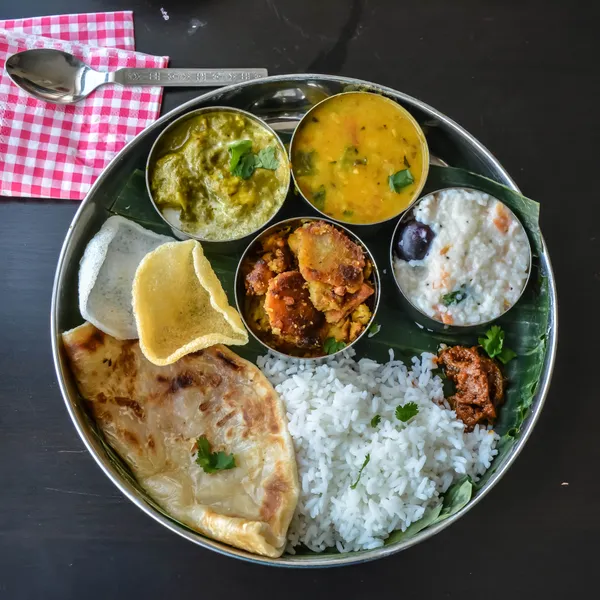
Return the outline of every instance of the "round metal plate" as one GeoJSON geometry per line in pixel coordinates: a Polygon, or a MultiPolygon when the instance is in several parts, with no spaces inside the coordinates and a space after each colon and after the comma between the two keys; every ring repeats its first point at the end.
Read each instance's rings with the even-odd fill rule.
{"type": "Polygon", "coordinates": [[[274,559],[257,556],[209,539],[169,519],[147,502],[137,488],[121,475],[112,463],[93,431],[89,417],[84,409],[60,343],[60,333],[82,323],[77,304],[77,281],[79,261],[88,242],[108,216],[107,209],[134,169],[144,169],[147,156],[157,135],[173,120],[194,109],[214,105],[232,106],[246,110],[262,118],[276,131],[284,136],[293,132],[296,124],[308,109],[324,98],[348,89],[367,89],[384,94],[398,101],[413,114],[425,131],[433,162],[463,168],[488,177],[518,191],[516,184],[489,151],[457,124],[433,108],[411,97],[391,89],[363,81],[335,76],[302,74],[291,76],[278,76],[231,86],[207,93],[181,106],[165,115],[131,141],[114,159],[99,177],[78,210],[68,231],[59,259],[53,289],[51,313],[51,329],[52,349],[58,381],[69,413],[82,440],[100,467],[119,489],[135,504],[150,516],[172,531],[199,545],[223,554],[258,563],[290,567],[328,567],[363,562],[387,556],[426,540],[459,519],[488,493],[506,472],[523,448],[539,416],[548,391],[555,358],[558,332],[556,287],[547,248],[540,258],[541,268],[547,277],[550,291],[550,320],[548,330],[548,344],[542,374],[532,406],[522,427],[520,436],[513,448],[496,467],[496,471],[468,505],[456,514],[437,525],[426,529],[409,539],[373,550],[343,555],[330,554],[297,556],[289,555],[274,559]]]}

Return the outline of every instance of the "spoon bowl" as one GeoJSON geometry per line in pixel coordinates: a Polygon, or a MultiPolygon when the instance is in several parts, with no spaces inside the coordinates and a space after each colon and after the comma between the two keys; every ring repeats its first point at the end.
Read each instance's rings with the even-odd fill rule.
{"type": "Polygon", "coordinates": [[[39,99],[58,104],[70,104],[78,102],[84,98],[101,84],[107,82],[106,77],[108,73],[102,74],[92,69],[72,55],[58,50],[35,49],[14,54],[7,59],[5,67],[8,75],[15,84],[31,95],[39,99]]]}

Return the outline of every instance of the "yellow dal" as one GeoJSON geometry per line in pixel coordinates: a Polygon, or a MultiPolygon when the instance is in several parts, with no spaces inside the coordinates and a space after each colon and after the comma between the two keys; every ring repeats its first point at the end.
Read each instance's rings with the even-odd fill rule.
{"type": "Polygon", "coordinates": [[[292,151],[292,163],[296,180],[304,196],[323,212],[336,219],[353,223],[374,223],[394,217],[408,207],[421,190],[427,173],[429,156],[425,139],[416,122],[398,104],[377,94],[354,92],[335,96],[315,108],[307,117],[295,135],[292,151]],[[389,176],[408,167],[415,181],[398,192],[391,191],[388,180],[389,176]]]}

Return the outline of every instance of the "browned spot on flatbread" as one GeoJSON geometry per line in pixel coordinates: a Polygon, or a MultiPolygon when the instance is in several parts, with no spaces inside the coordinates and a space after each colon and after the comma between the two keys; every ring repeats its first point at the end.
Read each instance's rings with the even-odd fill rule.
{"type": "Polygon", "coordinates": [[[233,408],[237,407],[238,403],[234,392],[231,391],[225,392],[221,398],[222,404],[223,404],[229,407],[233,408]]]}
{"type": "Polygon", "coordinates": [[[105,336],[103,332],[98,329],[94,328],[90,336],[81,342],[76,344],[80,350],[91,352],[89,353],[94,352],[104,344],[105,336]]]}
{"type": "Polygon", "coordinates": [[[210,406],[210,402],[208,401],[204,402],[199,405],[199,410],[202,412],[204,412],[208,410],[210,406]]]}
{"type": "Polygon", "coordinates": [[[272,434],[277,434],[280,432],[280,428],[279,425],[275,419],[274,419],[270,421],[270,425],[269,429],[272,434]]]}
{"type": "Polygon", "coordinates": [[[234,431],[232,427],[225,432],[225,438],[229,440],[230,439],[232,439],[234,435],[234,431]]]}
{"type": "Polygon", "coordinates": [[[155,441],[152,435],[150,433],[148,436],[148,447],[153,450],[155,447],[155,441]]]}
{"type": "Polygon", "coordinates": [[[258,400],[264,408],[264,415],[265,427],[272,434],[278,434],[280,431],[280,425],[275,407],[275,399],[272,394],[269,394],[265,397],[258,400]]]}
{"type": "Polygon", "coordinates": [[[258,430],[263,425],[265,418],[264,406],[262,402],[251,401],[243,405],[242,412],[245,424],[248,429],[258,430]]]}
{"type": "Polygon", "coordinates": [[[211,388],[215,388],[219,386],[222,382],[222,378],[219,374],[209,373],[202,377],[202,384],[206,386],[211,388]]]}
{"type": "Polygon", "coordinates": [[[104,393],[103,392],[99,392],[96,397],[96,401],[102,404],[105,404],[107,401],[107,399],[104,393]]]}
{"type": "Polygon", "coordinates": [[[142,408],[137,401],[130,398],[115,396],[115,401],[119,406],[126,407],[132,410],[136,416],[140,419],[144,419],[144,412],[142,408]]]}
{"type": "Polygon", "coordinates": [[[276,472],[270,481],[266,485],[260,512],[261,516],[264,521],[269,522],[278,511],[283,502],[284,495],[288,492],[289,487],[287,482],[282,479],[276,472]]]}
{"type": "Polygon", "coordinates": [[[160,383],[166,383],[168,380],[169,382],[168,378],[162,375],[157,375],[156,380],[160,383]]]}
{"type": "Polygon", "coordinates": [[[133,344],[124,341],[122,346],[120,355],[113,363],[114,367],[118,363],[120,372],[127,374],[130,379],[133,379],[137,372],[137,363],[133,344]]]}
{"type": "Polygon", "coordinates": [[[247,439],[249,431],[255,433],[260,431],[269,432],[275,435],[279,433],[281,429],[275,406],[276,398],[271,394],[264,396],[256,396],[253,400],[248,402],[242,406],[242,414],[245,426],[241,436],[247,439]]]}
{"type": "Polygon", "coordinates": [[[193,375],[188,372],[182,372],[172,379],[169,389],[169,392],[174,393],[181,389],[184,389],[193,385],[194,385],[195,381],[193,375]]]}
{"type": "Polygon", "coordinates": [[[218,350],[215,354],[216,356],[228,365],[228,367],[232,368],[236,371],[237,371],[243,368],[243,366],[239,364],[232,358],[226,355],[222,352],[218,350]]]}
{"type": "Polygon", "coordinates": [[[232,411],[219,420],[216,424],[217,427],[221,427],[225,425],[229,420],[235,416],[236,412],[232,411]]]}
{"type": "Polygon", "coordinates": [[[124,439],[128,442],[133,446],[136,446],[139,450],[140,444],[140,443],[137,436],[132,432],[128,430],[124,429],[123,428],[120,432],[124,439]]]}

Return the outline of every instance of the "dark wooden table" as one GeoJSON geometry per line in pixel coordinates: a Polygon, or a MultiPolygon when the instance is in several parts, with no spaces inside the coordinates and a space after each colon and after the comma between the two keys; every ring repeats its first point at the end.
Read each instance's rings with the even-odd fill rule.
{"type": "MultiPolygon", "coordinates": [[[[597,361],[600,258],[597,137],[600,132],[599,3],[580,0],[459,0],[318,0],[222,0],[187,2],[180,0],[52,0],[3,1],[0,18],[99,10],[134,9],[138,50],[171,56],[171,66],[265,66],[271,73],[322,72],[349,75],[389,85],[428,102],[458,121],[492,150],[525,192],[542,203],[542,226],[552,257],[559,287],[561,333],[554,381],[541,419],[523,454],[494,491],[462,520],[428,542],[384,561],[328,571],[292,571],[253,566],[211,553],[176,537],[144,515],[119,493],[86,453],[67,415],[55,379],[50,350],[49,329],[50,292],[59,249],[77,205],[73,202],[1,201],[0,212],[0,599],[16,599],[259,598],[268,595],[296,598],[374,597],[433,598],[596,598],[600,498],[597,361]],[[203,22],[192,35],[188,32],[192,18],[203,22]]],[[[163,109],[167,110],[196,95],[198,91],[167,91],[163,109]]]]}

